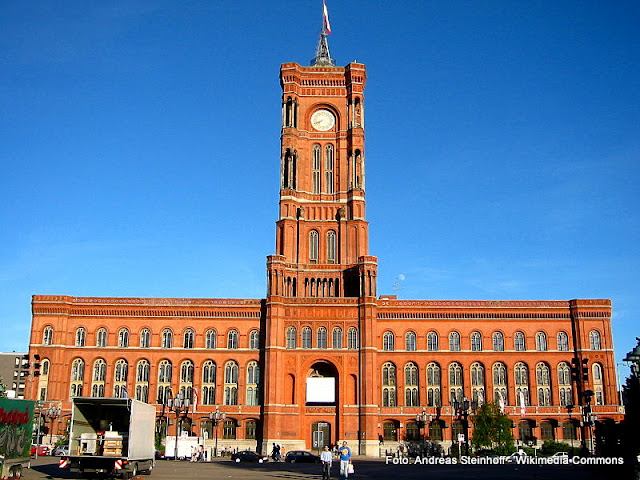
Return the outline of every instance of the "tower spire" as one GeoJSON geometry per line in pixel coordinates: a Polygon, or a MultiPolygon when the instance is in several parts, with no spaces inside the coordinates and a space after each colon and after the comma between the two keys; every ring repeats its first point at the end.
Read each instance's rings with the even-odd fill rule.
{"type": "Polygon", "coordinates": [[[335,66],[335,60],[330,55],[327,38],[327,35],[331,33],[327,7],[325,1],[323,0],[323,11],[322,28],[320,32],[320,36],[316,50],[316,55],[311,62],[311,66],[335,66]]]}

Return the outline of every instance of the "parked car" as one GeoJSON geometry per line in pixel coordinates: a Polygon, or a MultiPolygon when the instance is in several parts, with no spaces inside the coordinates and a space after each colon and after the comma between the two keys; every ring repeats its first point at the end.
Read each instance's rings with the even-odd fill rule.
{"type": "Polygon", "coordinates": [[[553,454],[552,457],[568,457],[568,453],[566,452],[557,452],[553,454]]]}
{"type": "Polygon", "coordinates": [[[527,453],[521,450],[513,453],[506,459],[507,463],[516,463],[518,458],[522,458],[527,457],[527,453]]]}
{"type": "Polygon", "coordinates": [[[45,456],[50,455],[50,447],[47,445],[38,445],[32,444],[31,449],[31,456],[36,456],[36,452],[37,452],[37,456],[45,456]]]}
{"type": "Polygon", "coordinates": [[[231,455],[231,460],[237,463],[244,462],[252,462],[263,463],[268,461],[268,457],[249,450],[246,450],[235,453],[231,455]]]}
{"type": "Polygon", "coordinates": [[[291,463],[317,463],[321,460],[318,456],[307,451],[290,451],[286,454],[285,461],[291,463]]]}
{"type": "Polygon", "coordinates": [[[67,445],[62,445],[55,448],[54,449],[52,453],[53,456],[65,456],[69,455],[69,446],[67,445]]]}

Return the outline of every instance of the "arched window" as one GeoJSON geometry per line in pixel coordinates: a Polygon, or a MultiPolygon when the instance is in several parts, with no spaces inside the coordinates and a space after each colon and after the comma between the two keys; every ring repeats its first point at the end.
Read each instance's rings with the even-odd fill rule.
{"type": "Polygon", "coordinates": [[[334,193],[334,150],[333,145],[326,145],[325,150],[325,185],[326,193],[330,194],[334,193]]]}
{"type": "Polygon", "coordinates": [[[259,330],[258,330],[253,329],[250,333],[249,338],[249,348],[255,350],[259,349],[260,345],[259,338],[259,330]]]}
{"type": "Polygon", "coordinates": [[[454,401],[462,402],[464,398],[463,385],[463,372],[462,367],[459,363],[455,362],[449,365],[449,377],[450,399],[454,401]]]}
{"type": "MultiPolygon", "coordinates": [[[[416,351],[416,336],[415,332],[411,331],[410,331],[405,334],[405,349],[408,351],[416,351]]],[[[385,348],[385,350],[393,350],[393,348],[389,349],[385,348]]]]}
{"type": "Polygon", "coordinates": [[[158,370],[158,389],[157,402],[160,404],[166,403],[170,389],[172,378],[172,363],[168,360],[162,360],[159,365],[158,370]]]}
{"type": "Polygon", "coordinates": [[[83,327],[79,327],[81,328],[76,329],[75,336],[75,346],[78,347],[83,347],[85,346],[86,338],[86,331],[83,327]]]}
{"type": "Polygon", "coordinates": [[[317,348],[322,349],[326,349],[327,347],[327,329],[324,327],[320,327],[317,331],[317,348]]]}
{"type": "Polygon", "coordinates": [[[319,144],[315,144],[312,149],[312,193],[317,194],[321,192],[320,188],[321,178],[320,166],[321,162],[321,148],[319,144]]]}
{"type": "Polygon", "coordinates": [[[595,405],[605,405],[603,372],[602,365],[598,363],[593,363],[592,368],[592,383],[594,394],[594,399],[593,401],[595,405]]]}
{"type": "Polygon", "coordinates": [[[382,368],[382,407],[396,407],[396,368],[394,364],[390,362],[386,362],[382,368]]]}
{"type": "Polygon", "coordinates": [[[237,422],[233,419],[226,419],[223,424],[223,439],[236,439],[237,422]]]}
{"type": "Polygon", "coordinates": [[[228,361],[225,366],[225,374],[224,378],[225,382],[224,389],[224,405],[238,405],[237,389],[238,391],[238,364],[234,361],[228,361]]]}
{"type": "Polygon", "coordinates": [[[517,331],[514,335],[514,347],[516,351],[525,351],[526,349],[525,341],[525,337],[523,332],[517,331]]]}
{"type": "Polygon", "coordinates": [[[347,335],[348,343],[348,349],[358,349],[359,347],[358,336],[358,332],[357,328],[353,327],[349,327],[347,335]]]}
{"type": "Polygon", "coordinates": [[[127,348],[129,345],[129,330],[126,328],[121,328],[118,333],[118,347],[121,348],[127,348]]]}
{"type": "Polygon", "coordinates": [[[150,368],[150,364],[148,360],[144,359],[138,362],[136,368],[136,373],[135,396],[136,399],[145,403],[148,403],[149,399],[149,390],[150,368]]]}
{"type": "Polygon", "coordinates": [[[128,366],[128,362],[124,359],[120,359],[116,361],[114,375],[114,397],[123,398],[127,396],[127,388],[128,366]]]}
{"type": "Polygon", "coordinates": [[[237,330],[233,329],[228,332],[227,344],[227,348],[230,349],[238,349],[238,334],[237,330]]]}
{"type": "Polygon", "coordinates": [[[562,331],[557,334],[557,340],[558,350],[561,351],[569,351],[569,349],[568,336],[566,332],[562,331]]]}
{"type": "Polygon", "coordinates": [[[572,391],[571,382],[571,372],[569,364],[565,362],[559,363],[557,368],[558,378],[558,383],[560,403],[560,407],[565,407],[568,405],[573,405],[572,391]]]}
{"type": "Polygon", "coordinates": [[[309,234],[309,263],[318,263],[319,239],[319,235],[316,230],[312,230],[309,234]]]}
{"type": "Polygon", "coordinates": [[[460,335],[458,332],[454,331],[449,334],[449,350],[452,351],[460,351],[460,335]]]}
{"type": "Polygon", "coordinates": [[[515,387],[516,398],[515,400],[516,404],[520,406],[524,405],[527,406],[530,404],[529,397],[529,387],[528,368],[526,364],[522,362],[518,362],[514,367],[515,387]]]}
{"type": "Polygon", "coordinates": [[[259,383],[259,367],[256,361],[250,361],[247,367],[246,396],[246,405],[257,406],[259,403],[258,399],[259,395],[258,387],[259,383]]]}
{"type": "Polygon", "coordinates": [[[202,405],[215,405],[216,370],[216,363],[212,360],[208,360],[204,362],[202,369],[202,405]]]}
{"type": "Polygon", "coordinates": [[[286,336],[286,348],[289,349],[293,349],[297,348],[297,331],[295,327],[290,325],[287,329],[286,336]]]}
{"type": "Polygon", "coordinates": [[[331,264],[335,264],[337,256],[336,255],[336,233],[332,230],[327,233],[327,263],[331,264]]]}
{"type": "Polygon", "coordinates": [[[385,331],[383,335],[383,350],[386,351],[394,351],[395,349],[395,338],[393,332],[389,331],[385,331]]]}
{"type": "Polygon", "coordinates": [[[410,362],[405,365],[405,406],[412,407],[419,406],[419,396],[418,373],[418,368],[416,364],[412,362],[410,362]]]}
{"type": "Polygon", "coordinates": [[[551,399],[551,390],[550,371],[549,366],[545,363],[541,362],[536,365],[536,374],[538,397],[538,406],[549,406],[552,404],[551,399]]]}
{"type": "Polygon", "coordinates": [[[306,348],[307,349],[312,348],[312,331],[310,327],[307,326],[302,329],[302,335],[301,333],[302,341],[302,348],[306,348]]]}
{"type": "Polygon", "coordinates": [[[478,362],[474,362],[471,366],[471,384],[472,400],[476,402],[479,405],[483,404],[485,400],[485,375],[484,366],[478,362]]]}
{"type": "Polygon", "coordinates": [[[502,333],[500,332],[494,332],[492,337],[493,341],[493,350],[496,351],[504,351],[504,337],[502,333]]]}
{"type": "Polygon", "coordinates": [[[172,348],[173,342],[173,333],[171,329],[167,328],[162,331],[162,348],[172,348]]]}
{"type": "Polygon", "coordinates": [[[183,336],[183,348],[188,349],[194,348],[195,333],[193,329],[189,328],[184,331],[183,336]]]}
{"type": "Polygon", "coordinates": [[[437,407],[441,406],[441,370],[439,365],[434,362],[430,362],[427,366],[426,372],[427,384],[427,406],[433,407],[437,407]]]}
{"type": "Polygon", "coordinates": [[[471,350],[474,351],[482,351],[482,337],[481,333],[476,331],[471,333],[471,350]]]}
{"type": "Polygon", "coordinates": [[[96,346],[102,348],[106,347],[107,345],[107,329],[103,327],[104,328],[99,328],[96,333],[96,346]]]}
{"type": "Polygon", "coordinates": [[[205,347],[208,349],[213,349],[217,348],[217,333],[215,329],[208,329],[205,335],[205,347]]]}
{"type": "Polygon", "coordinates": [[[43,335],[43,345],[48,346],[48,345],[52,345],[53,341],[53,334],[54,330],[51,326],[47,326],[44,328],[43,335]]]}
{"type": "Polygon", "coordinates": [[[501,362],[496,362],[493,366],[493,378],[494,396],[494,400],[501,408],[509,404],[508,399],[507,373],[507,369],[505,364],[501,362]]]}
{"type": "Polygon", "coordinates": [[[545,333],[543,332],[537,332],[536,335],[536,350],[539,351],[547,351],[547,338],[545,333]]]}
{"type": "Polygon", "coordinates": [[[85,365],[83,360],[80,358],[76,358],[72,364],[70,380],[70,397],[82,396],[85,365]]]}
{"type": "Polygon", "coordinates": [[[333,329],[332,336],[332,348],[337,349],[341,349],[342,347],[343,335],[342,329],[340,327],[336,327],[333,329]]]}
{"type": "Polygon", "coordinates": [[[430,351],[438,351],[439,347],[439,342],[438,335],[436,332],[432,331],[427,334],[427,350],[430,351]]]}
{"type": "Polygon", "coordinates": [[[150,348],[151,344],[151,330],[148,328],[143,328],[140,332],[140,347],[143,348],[150,348]]]}
{"type": "Polygon", "coordinates": [[[257,428],[257,422],[254,420],[247,420],[245,423],[245,439],[251,440],[255,440],[257,437],[256,438],[257,428]]]}
{"type": "Polygon", "coordinates": [[[104,393],[106,372],[106,361],[103,359],[97,359],[94,363],[93,367],[92,382],[92,392],[91,396],[96,397],[104,397],[104,393]]]}
{"type": "Polygon", "coordinates": [[[194,379],[194,365],[193,361],[189,360],[185,360],[181,363],[180,370],[180,383],[179,390],[182,395],[186,398],[193,400],[192,395],[192,391],[194,379]]]}
{"type": "Polygon", "coordinates": [[[592,330],[589,334],[590,348],[592,350],[600,350],[601,348],[601,337],[600,332],[596,330],[592,330]]]}

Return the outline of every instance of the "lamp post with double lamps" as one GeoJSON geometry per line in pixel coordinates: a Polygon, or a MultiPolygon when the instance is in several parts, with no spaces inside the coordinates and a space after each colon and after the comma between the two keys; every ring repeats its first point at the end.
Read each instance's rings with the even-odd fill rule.
{"type": "Polygon", "coordinates": [[[215,431],[215,440],[214,453],[214,457],[217,457],[218,447],[218,426],[220,422],[226,419],[226,413],[220,411],[217,405],[215,412],[209,412],[209,419],[211,424],[215,431]]]}
{"type": "Polygon", "coordinates": [[[456,415],[459,421],[461,421],[464,431],[465,455],[469,455],[468,423],[469,412],[470,408],[474,410],[476,409],[476,402],[470,402],[468,397],[464,397],[463,401],[459,401],[456,399],[453,400],[453,407],[456,415]]]}
{"type": "Polygon", "coordinates": [[[416,421],[419,429],[422,428],[423,430],[422,440],[425,440],[428,417],[425,410],[423,409],[422,413],[417,414],[416,417],[416,421]]]}
{"type": "Polygon", "coordinates": [[[167,405],[168,409],[174,412],[176,416],[176,433],[174,451],[174,460],[178,460],[178,442],[180,426],[181,426],[180,418],[179,418],[182,413],[186,414],[188,410],[190,405],[190,401],[189,397],[185,395],[185,393],[181,391],[179,394],[174,397],[169,397],[167,401],[167,405]]]}
{"type": "Polygon", "coordinates": [[[572,419],[572,413],[575,407],[573,404],[567,404],[566,407],[569,418],[570,428],[571,442],[571,446],[572,454],[573,456],[574,446],[574,427],[572,419]]]}
{"type": "Polygon", "coordinates": [[[50,405],[46,410],[44,414],[46,419],[47,417],[50,422],[49,432],[50,434],[50,439],[49,443],[52,444],[52,438],[54,421],[60,416],[61,412],[61,408],[56,405],[50,405]]]}

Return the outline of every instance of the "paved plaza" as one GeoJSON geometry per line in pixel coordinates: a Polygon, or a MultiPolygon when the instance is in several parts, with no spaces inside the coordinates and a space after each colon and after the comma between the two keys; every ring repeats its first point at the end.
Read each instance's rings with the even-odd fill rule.
{"type": "MultiPolygon", "coordinates": [[[[400,465],[385,464],[384,460],[357,458],[354,461],[356,472],[351,478],[355,480],[395,480],[426,479],[433,480],[442,479],[453,480],[460,479],[486,480],[516,479],[521,480],[528,479],[545,480],[549,479],[578,480],[625,478],[624,474],[619,467],[546,466],[486,465],[400,465]]],[[[321,479],[321,466],[314,464],[296,464],[276,463],[254,464],[236,464],[228,460],[220,460],[208,463],[192,463],[184,461],[159,460],[150,476],[143,476],[142,479],[159,480],[264,479],[294,480],[299,479],[321,479]]],[[[67,469],[59,469],[57,457],[42,457],[32,461],[32,468],[24,472],[23,479],[31,480],[80,479],[79,475],[71,472],[67,469]]],[[[338,463],[333,463],[332,478],[338,479],[338,463]]]]}

